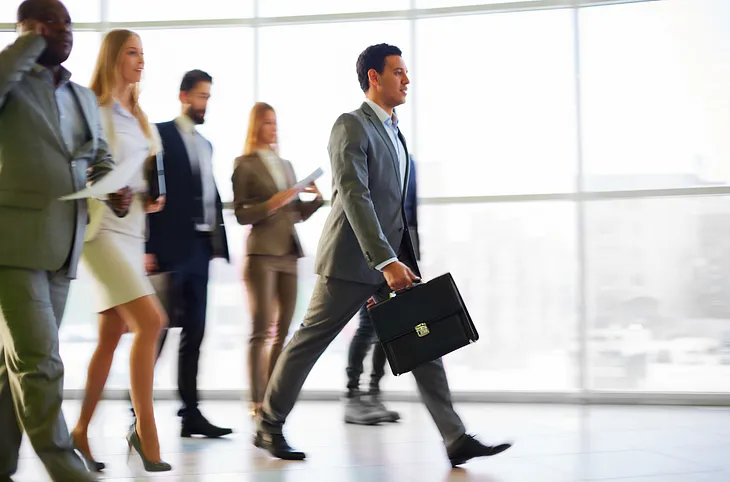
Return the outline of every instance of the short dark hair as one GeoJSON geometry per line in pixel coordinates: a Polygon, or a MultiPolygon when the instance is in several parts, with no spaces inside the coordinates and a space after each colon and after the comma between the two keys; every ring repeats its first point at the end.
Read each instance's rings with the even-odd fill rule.
{"type": "Polygon", "coordinates": [[[199,83],[204,82],[211,83],[212,85],[213,79],[208,73],[201,70],[196,69],[185,73],[181,82],[180,89],[181,92],[188,92],[196,87],[199,83]]]}
{"type": "Polygon", "coordinates": [[[402,52],[398,47],[388,44],[382,43],[376,45],[368,46],[359,56],[357,60],[356,67],[359,82],[363,92],[368,92],[370,85],[368,75],[369,69],[375,69],[379,74],[383,73],[385,66],[387,57],[392,56],[401,56],[402,52]]]}
{"type": "Polygon", "coordinates": [[[17,22],[20,23],[24,22],[29,19],[35,18],[39,13],[40,8],[48,1],[46,0],[24,0],[19,6],[17,10],[17,22]]]}

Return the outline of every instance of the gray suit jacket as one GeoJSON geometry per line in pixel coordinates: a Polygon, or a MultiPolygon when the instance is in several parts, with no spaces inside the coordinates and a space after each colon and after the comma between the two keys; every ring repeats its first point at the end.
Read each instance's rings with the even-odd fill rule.
{"type": "Polygon", "coordinates": [[[60,270],[68,260],[69,277],[75,277],[76,268],[83,244],[87,218],[86,200],[59,202],[58,197],[83,189],[89,181],[95,181],[110,171],[114,166],[100,123],[97,100],[94,94],[88,89],[72,83],[71,86],[82,110],[88,127],[87,142],[73,153],[68,150],[62,136],[53,86],[33,69],[37,59],[46,47],[46,40],[34,33],[21,37],[0,53],[0,241],[0,266],[50,271],[60,270]]]}
{"type": "MultiPolygon", "coordinates": [[[[298,257],[303,257],[304,253],[295,228],[296,223],[306,221],[324,204],[319,198],[307,203],[297,199],[285,207],[270,215],[265,204],[279,190],[268,169],[257,153],[236,158],[232,177],[235,213],[239,223],[243,225],[252,225],[247,241],[247,255],[261,255],[280,256],[292,254],[292,241],[298,257]]],[[[296,182],[294,170],[290,162],[282,159],[282,163],[285,168],[288,186],[293,186],[296,182]]]]}
{"type": "MultiPolygon", "coordinates": [[[[401,246],[406,246],[411,261],[415,260],[403,208],[404,197],[397,153],[381,121],[367,103],[363,103],[360,109],[341,115],[334,124],[328,146],[332,170],[333,193],[331,211],[325,225],[319,244],[315,268],[316,273],[320,275],[369,284],[383,284],[384,276],[374,268],[388,259],[396,257],[401,246]]],[[[410,266],[417,271],[417,267],[413,261],[410,266]]],[[[400,135],[401,142],[406,146],[405,139],[400,135]]],[[[406,180],[410,172],[406,169],[406,180]]]]}

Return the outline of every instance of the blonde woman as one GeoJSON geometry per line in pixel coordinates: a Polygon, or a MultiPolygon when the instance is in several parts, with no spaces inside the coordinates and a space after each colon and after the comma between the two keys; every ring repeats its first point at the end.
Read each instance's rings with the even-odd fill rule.
{"type": "Polygon", "coordinates": [[[248,360],[252,417],[260,410],[269,378],[283,347],[295,309],[297,294],[297,260],[304,255],[294,224],[306,220],[323,205],[322,195],[314,183],[303,191],[316,194],[316,199],[305,203],[298,199],[298,191],[293,187],[297,180],[291,163],[279,158],[275,147],[277,143],[277,125],[275,110],[267,103],[256,103],[250,113],[248,131],[243,156],[236,159],[232,180],[236,218],[241,225],[252,225],[247,242],[247,254],[244,270],[244,280],[248,296],[253,327],[250,338],[248,360]],[[267,354],[266,345],[270,340],[271,348],[267,354]]]}
{"type": "Polygon", "coordinates": [[[171,466],[161,459],[153,405],[153,378],[157,343],[162,329],[167,321],[153,288],[147,278],[144,266],[146,213],[160,211],[165,199],[150,200],[145,194],[144,161],[160,148],[156,133],[138,104],[139,90],[138,86],[144,67],[142,44],[138,35],[128,30],[112,30],[103,40],[90,87],[98,99],[114,159],[120,167],[131,162],[139,165],[129,183],[136,193],[127,216],[119,219],[107,208],[103,215],[98,234],[85,244],[82,259],[95,280],[99,315],[99,341],[89,366],[85,396],[78,422],[71,435],[89,470],[98,471],[105,466],[92,458],[87,437],[88,427],[104,388],[119,340],[126,331],[134,333],[130,356],[130,381],[132,402],[137,418],[127,437],[130,452],[134,449],[139,453],[147,471],[154,472],[171,470],[171,466]]]}

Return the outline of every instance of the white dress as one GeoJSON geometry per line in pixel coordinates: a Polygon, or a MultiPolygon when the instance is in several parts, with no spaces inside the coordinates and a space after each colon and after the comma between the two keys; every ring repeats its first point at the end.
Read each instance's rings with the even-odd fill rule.
{"type": "MultiPolygon", "coordinates": [[[[95,281],[95,288],[97,311],[101,312],[156,292],[147,277],[144,260],[146,236],[146,217],[143,194],[146,190],[143,168],[143,162],[149,155],[151,142],[144,134],[136,118],[116,101],[112,106],[101,109],[111,109],[111,119],[114,129],[113,138],[112,155],[117,166],[126,162],[137,162],[141,167],[134,175],[129,184],[135,192],[128,214],[124,217],[117,217],[107,205],[99,233],[93,240],[85,243],[82,255],[82,259],[95,281]]],[[[109,115],[103,111],[101,115],[109,115]]]]}

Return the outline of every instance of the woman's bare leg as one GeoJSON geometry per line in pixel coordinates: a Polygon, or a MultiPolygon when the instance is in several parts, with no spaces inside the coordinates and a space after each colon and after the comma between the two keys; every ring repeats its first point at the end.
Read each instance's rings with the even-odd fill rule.
{"type": "Polygon", "coordinates": [[[116,309],[113,308],[99,314],[99,327],[98,342],[89,364],[87,379],[84,396],[78,421],[72,432],[72,437],[79,450],[90,459],[93,459],[88,442],[88,429],[97,406],[102,396],[103,392],[120,338],[128,329],[116,309]]]}
{"type": "Polygon", "coordinates": [[[118,307],[125,321],[134,333],[130,356],[130,382],[132,403],[137,419],[137,430],[145,457],[152,462],[161,462],[160,449],[153,405],[153,393],[154,371],[159,337],[162,329],[167,324],[167,319],[156,295],[150,295],[132,301],[118,307]]]}

